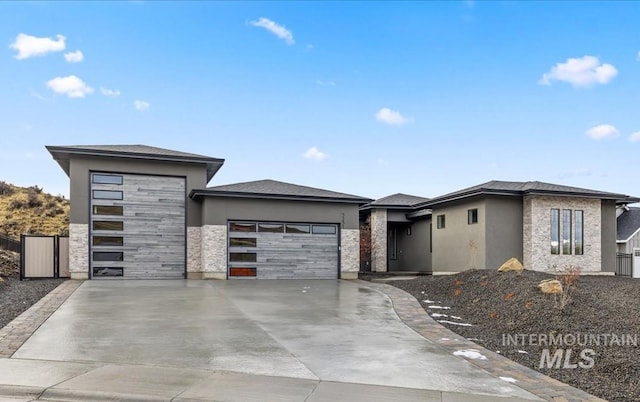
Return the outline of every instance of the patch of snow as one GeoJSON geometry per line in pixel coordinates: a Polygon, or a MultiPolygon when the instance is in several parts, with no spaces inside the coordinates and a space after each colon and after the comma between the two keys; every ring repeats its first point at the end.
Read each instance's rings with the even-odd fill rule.
{"type": "Polygon", "coordinates": [[[501,354],[501,352],[497,350],[496,351],[497,354],[501,354]]]}
{"type": "Polygon", "coordinates": [[[428,308],[433,309],[449,309],[452,307],[443,306],[433,305],[429,305],[428,308]]]}
{"type": "Polygon", "coordinates": [[[308,291],[306,290],[302,290],[302,293],[306,293],[308,291]]]}
{"type": "Polygon", "coordinates": [[[472,341],[482,341],[482,339],[474,338],[466,338],[467,340],[472,341]]]}
{"type": "Polygon", "coordinates": [[[421,291],[421,294],[425,294],[425,292],[423,291],[421,291]]]}
{"type": "Polygon", "coordinates": [[[462,326],[472,326],[472,324],[466,323],[462,323],[454,322],[446,320],[438,320],[439,323],[443,323],[455,325],[462,326]]]}
{"type": "Polygon", "coordinates": [[[436,313],[432,313],[431,316],[433,317],[440,318],[438,317],[443,317],[445,318],[449,316],[445,314],[436,313]]]}
{"type": "Polygon", "coordinates": [[[517,381],[517,380],[511,377],[501,377],[503,376],[499,377],[501,380],[511,383],[516,383],[517,381]]]}
{"type": "Polygon", "coordinates": [[[455,351],[453,354],[456,356],[460,356],[465,357],[470,359],[487,360],[486,356],[482,355],[478,350],[472,349],[465,349],[467,350],[463,350],[455,351]]]}
{"type": "Polygon", "coordinates": [[[523,354],[528,354],[528,352],[523,350],[519,350],[516,352],[523,354]]]}
{"type": "Polygon", "coordinates": [[[430,300],[426,299],[428,300],[423,300],[424,303],[439,303],[436,301],[430,300]]]}
{"type": "Polygon", "coordinates": [[[441,341],[448,341],[452,339],[449,338],[440,338],[441,341]]]}
{"type": "Polygon", "coordinates": [[[462,320],[462,318],[457,316],[451,315],[450,317],[457,320],[462,320]]]}

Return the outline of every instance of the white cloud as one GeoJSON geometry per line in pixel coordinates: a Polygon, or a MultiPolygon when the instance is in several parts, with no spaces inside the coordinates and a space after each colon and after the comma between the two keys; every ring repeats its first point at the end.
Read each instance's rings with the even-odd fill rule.
{"type": "Polygon", "coordinates": [[[330,80],[326,81],[322,80],[316,80],[316,84],[322,86],[335,86],[336,84],[335,82],[330,80]]]}
{"type": "Polygon", "coordinates": [[[559,174],[558,177],[564,179],[575,177],[586,177],[591,176],[594,174],[593,173],[590,169],[586,168],[576,168],[576,169],[565,171],[559,174]]]}
{"type": "Polygon", "coordinates": [[[376,120],[385,124],[401,126],[411,121],[411,119],[407,118],[397,111],[387,108],[381,108],[375,115],[376,120]]]}
{"type": "Polygon", "coordinates": [[[538,82],[539,85],[551,85],[552,81],[562,81],[567,82],[576,87],[587,87],[596,84],[607,84],[617,76],[618,71],[612,64],[602,64],[597,57],[591,56],[584,56],[581,58],[570,58],[564,63],[557,63],[549,72],[544,74],[538,82]]]}
{"type": "Polygon", "coordinates": [[[78,50],[77,51],[65,53],[64,56],[65,60],[70,63],[78,63],[84,60],[84,56],[82,52],[83,51],[78,50]]]}
{"type": "Polygon", "coordinates": [[[587,130],[585,134],[591,138],[595,140],[599,140],[618,137],[619,135],[619,130],[615,127],[611,125],[605,124],[595,126],[587,130]]]}
{"type": "Polygon", "coordinates": [[[135,110],[142,111],[146,110],[150,108],[150,103],[145,101],[139,100],[135,100],[134,103],[135,110]]]}
{"type": "Polygon", "coordinates": [[[628,137],[628,140],[633,143],[640,142],[640,131],[638,131],[633,133],[628,137]]]}
{"type": "Polygon", "coordinates": [[[283,39],[288,45],[292,45],[295,43],[292,32],[288,30],[283,26],[267,18],[262,17],[255,21],[251,21],[250,24],[256,27],[260,27],[265,29],[269,31],[281,39],[283,39]]]}
{"type": "Polygon", "coordinates": [[[322,161],[330,157],[329,156],[329,155],[320,151],[316,146],[312,146],[314,147],[309,148],[303,155],[304,158],[317,161],[322,161]]]}
{"type": "Polygon", "coordinates": [[[93,93],[94,89],[90,87],[74,74],[66,77],[57,77],[47,82],[46,85],[56,93],[63,94],[71,98],[83,98],[87,95],[93,93]]]}
{"type": "Polygon", "coordinates": [[[101,93],[105,96],[112,97],[116,97],[120,96],[121,92],[118,90],[114,90],[102,87],[100,89],[101,93]]]}
{"type": "Polygon", "coordinates": [[[17,35],[15,40],[9,47],[18,51],[18,54],[14,57],[19,60],[26,59],[35,56],[41,56],[51,52],[63,51],[65,48],[65,37],[61,35],[56,35],[57,41],[50,38],[43,37],[41,38],[21,33],[17,35]]]}

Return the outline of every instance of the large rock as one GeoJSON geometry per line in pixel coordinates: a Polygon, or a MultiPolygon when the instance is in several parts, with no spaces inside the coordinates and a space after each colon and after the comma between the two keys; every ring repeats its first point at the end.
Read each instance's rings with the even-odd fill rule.
{"type": "Polygon", "coordinates": [[[502,272],[513,271],[519,272],[523,270],[524,268],[522,264],[517,258],[513,257],[508,260],[504,263],[502,265],[498,270],[498,272],[502,272]]]}
{"type": "Polygon", "coordinates": [[[563,289],[562,284],[559,280],[551,279],[547,279],[549,280],[545,280],[541,281],[538,285],[538,287],[543,293],[552,294],[559,294],[563,292],[563,289]]]}

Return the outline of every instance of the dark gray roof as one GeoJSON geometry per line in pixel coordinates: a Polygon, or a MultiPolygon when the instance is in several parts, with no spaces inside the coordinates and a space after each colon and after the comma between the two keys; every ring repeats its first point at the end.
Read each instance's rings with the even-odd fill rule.
{"type": "Polygon", "coordinates": [[[636,207],[629,207],[629,209],[621,214],[617,219],[617,241],[625,242],[637,232],[640,228],[640,208],[636,207]]]}
{"type": "Polygon", "coordinates": [[[412,209],[415,205],[426,202],[430,199],[428,198],[400,193],[390,195],[376,200],[370,203],[363,206],[362,209],[368,209],[378,207],[378,208],[397,209],[412,209]]]}
{"type": "Polygon", "coordinates": [[[211,187],[201,190],[193,190],[189,196],[194,199],[206,196],[214,196],[248,198],[287,199],[314,201],[343,202],[364,204],[373,200],[350,194],[342,193],[305,186],[267,179],[255,181],[230,184],[211,187]]]}
{"type": "Polygon", "coordinates": [[[207,166],[207,179],[210,180],[224,163],[224,159],[215,158],[207,156],[144,145],[83,145],[61,146],[46,146],[47,149],[67,174],[69,176],[69,158],[73,156],[89,156],[112,157],[151,160],[157,160],[171,162],[201,163],[207,166]]]}
{"type": "Polygon", "coordinates": [[[420,204],[422,208],[469,197],[480,195],[509,195],[513,196],[538,195],[573,196],[581,197],[614,200],[621,203],[627,203],[638,202],[637,198],[627,196],[627,195],[561,185],[536,181],[520,182],[498,181],[490,181],[485,183],[467,188],[440,196],[420,204]]]}

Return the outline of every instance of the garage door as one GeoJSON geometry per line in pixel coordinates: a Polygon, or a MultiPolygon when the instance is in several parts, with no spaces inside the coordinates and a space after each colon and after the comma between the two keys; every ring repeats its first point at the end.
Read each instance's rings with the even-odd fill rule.
{"type": "Polygon", "coordinates": [[[229,265],[228,278],[287,279],[336,279],[338,275],[338,226],[334,224],[261,222],[249,222],[235,221],[228,224],[229,253],[228,257],[229,265]]]}
{"type": "Polygon", "coordinates": [[[185,271],[185,178],[175,177],[98,173],[91,173],[91,192],[90,259],[92,278],[107,278],[111,277],[147,279],[183,278],[185,271]]]}

